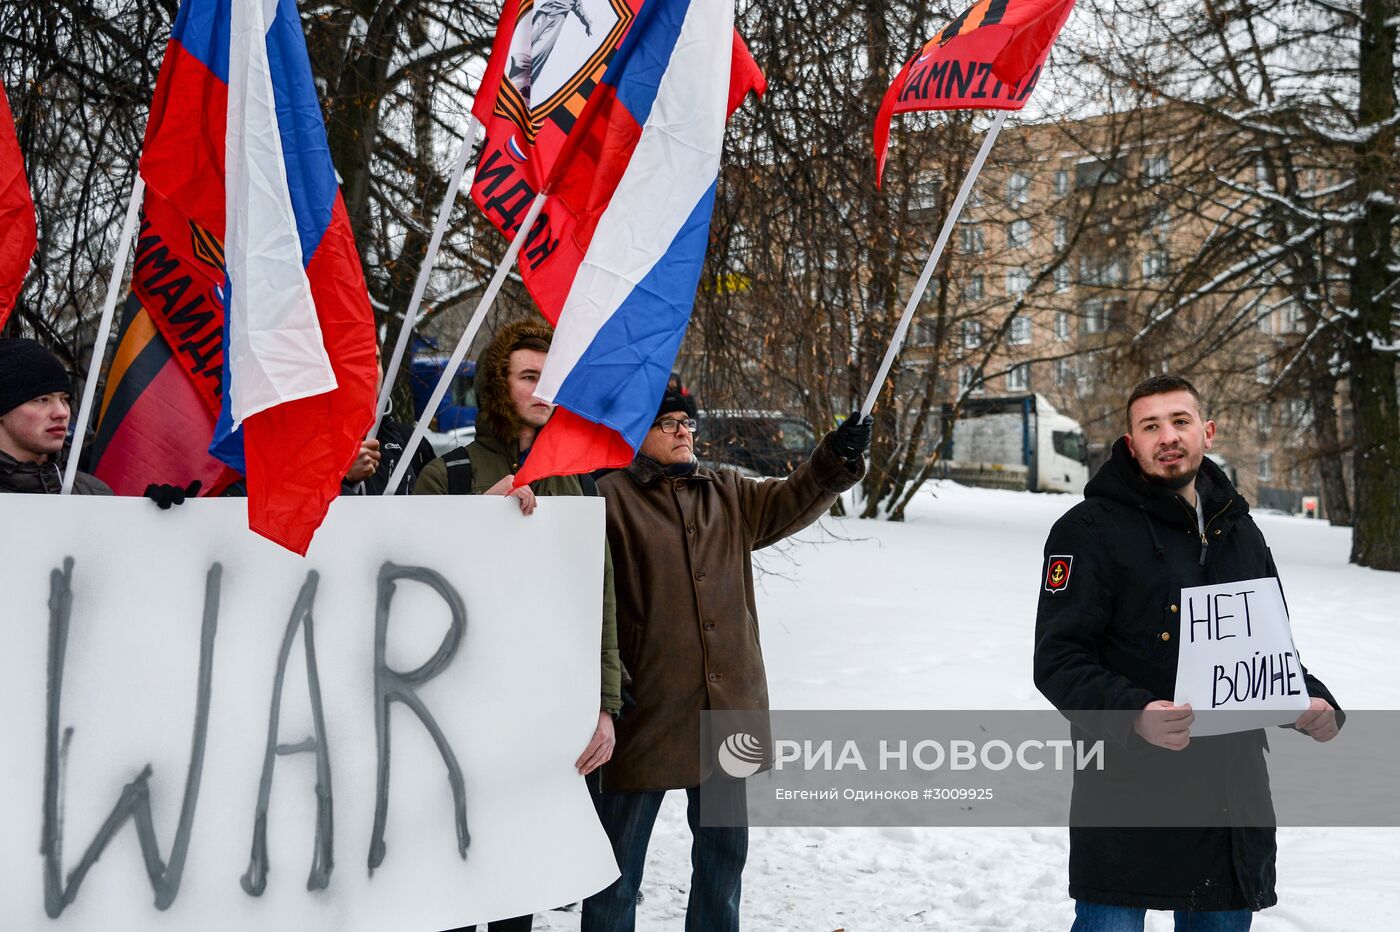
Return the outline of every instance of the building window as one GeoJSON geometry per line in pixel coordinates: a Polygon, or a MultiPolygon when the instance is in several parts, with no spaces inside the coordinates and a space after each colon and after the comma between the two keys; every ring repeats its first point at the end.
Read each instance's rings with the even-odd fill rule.
{"type": "Polygon", "coordinates": [[[1307,430],[1311,428],[1312,424],[1311,412],[1306,399],[1289,399],[1289,417],[1291,426],[1299,430],[1307,430]]]}
{"type": "Polygon", "coordinates": [[[1009,295],[1017,295],[1025,293],[1029,289],[1031,282],[1030,274],[1023,268],[1018,267],[1006,270],[1006,290],[1009,295]]]}
{"type": "Polygon", "coordinates": [[[1073,360],[1065,358],[1055,360],[1054,367],[1055,379],[1057,384],[1062,386],[1070,384],[1074,382],[1076,378],[1076,374],[1073,360]]]}
{"type": "Polygon", "coordinates": [[[1263,402],[1258,405],[1256,413],[1256,424],[1258,433],[1260,437],[1268,437],[1272,429],[1272,413],[1270,404],[1267,402],[1263,402]]]}
{"type": "Polygon", "coordinates": [[[1030,383],[1028,363],[1022,363],[1011,368],[1008,372],[1006,378],[1006,386],[1009,391],[1028,391],[1030,383]]]}
{"type": "Polygon", "coordinates": [[[1261,453],[1258,458],[1258,477],[1260,482],[1266,482],[1271,481],[1273,477],[1272,462],[1272,455],[1268,453],[1261,453]]]}
{"type": "Polygon", "coordinates": [[[1082,307],[1083,328],[1085,333],[1101,333],[1108,330],[1110,322],[1109,318],[1110,310],[1107,302],[1099,300],[1092,300],[1084,303],[1082,307]]]}
{"type": "Polygon", "coordinates": [[[1258,355],[1256,362],[1256,381],[1261,384],[1270,384],[1273,379],[1269,357],[1264,355],[1258,355]]]}
{"type": "Polygon", "coordinates": [[[1069,193],[1069,172],[1065,170],[1055,170],[1053,177],[1053,191],[1056,196],[1063,197],[1069,193]]]}
{"type": "Polygon", "coordinates": [[[1169,258],[1167,252],[1163,250],[1152,250],[1144,255],[1142,261],[1142,275],[1145,280],[1159,280],[1164,279],[1168,276],[1169,268],[1169,258]]]}
{"type": "Polygon", "coordinates": [[[934,342],[936,327],[935,322],[922,318],[916,321],[915,328],[915,343],[921,345],[930,345],[934,342]]]}
{"type": "Polygon", "coordinates": [[[1069,235],[1069,222],[1067,218],[1057,217],[1054,222],[1053,244],[1055,248],[1062,248],[1068,243],[1069,235]]]}
{"type": "Polygon", "coordinates": [[[1295,301],[1290,301],[1284,310],[1284,324],[1285,332],[1299,334],[1306,332],[1306,327],[1302,307],[1295,301]]]}
{"type": "Polygon", "coordinates": [[[1072,273],[1069,265],[1063,262],[1054,269],[1053,278],[1056,293],[1061,293],[1068,292],[1072,285],[1072,273]]]}
{"type": "Polygon", "coordinates": [[[975,368],[969,366],[965,366],[961,368],[959,375],[959,391],[960,395],[974,394],[980,393],[982,386],[980,382],[976,380],[975,368]]]}
{"type": "Polygon", "coordinates": [[[964,284],[964,299],[971,301],[977,301],[983,299],[985,292],[985,287],[984,276],[979,273],[966,277],[964,284]]]}
{"type": "Polygon", "coordinates": [[[1079,262],[1079,280],[1081,285],[1096,286],[1120,286],[1126,283],[1126,261],[1121,257],[1081,256],[1079,262]]]}
{"type": "Polygon", "coordinates": [[[1017,219],[1010,222],[1007,226],[1007,248],[1012,249],[1029,248],[1031,241],[1031,225],[1029,221],[1024,219],[1017,219]]]}
{"type": "Polygon", "coordinates": [[[1143,161],[1143,174],[1145,182],[1150,185],[1157,184],[1169,180],[1171,169],[1169,156],[1165,154],[1146,156],[1143,161]]]}
{"type": "Polygon", "coordinates": [[[923,173],[918,176],[912,186],[909,205],[911,209],[922,210],[936,208],[940,184],[938,176],[931,173],[923,173]]]}
{"type": "Polygon", "coordinates": [[[1171,231],[1171,216],[1169,210],[1164,207],[1156,210],[1152,215],[1149,222],[1150,232],[1159,243],[1165,243],[1170,235],[1171,231]]]}
{"type": "Polygon", "coordinates": [[[1069,341],[1071,334],[1070,316],[1068,312],[1063,311],[1055,312],[1053,327],[1053,335],[1055,340],[1060,341],[1069,341]]]}
{"type": "Polygon", "coordinates": [[[985,235],[979,224],[974,222],[962,225],[959,229],[959,242],[961,252],[970,255],[981,254],[985,249],[985,235]]]}
{"type": "Polygon", "coordinates": [[[968,349],[974,349],[980,346],[982,341],[982,326],[980,321],[965,321],[962,326],[963,342],[964,347],[968,349]]]}
{"type": "Polygon", "coordinates": [[[1076,187],[1080,189],[1091,188],[1099,184],[1116,184],[1121,182],[1125,175],[1125,158],[1121,157],[1110,159],[1104,159],[1097,157],[1089,157],[1076,164],[1075,176],[1076,187]]]}
{"type": "Polygon", "coordinates": [[[1030,319],[1021,315],[1016,315],[1011,319],[1008,335],[1008,343],[1012,345],[1025,345],[1032,342],[1032,328],[1030,319]]]}
{"type": "Polygon", "coordinates": [[[1029,176],[1020,172],[1013,172],[1006,181],[1006,201],[1009,206],[1028,203],[1031,180],[1029,176]]]}
{"type": "Polygon", "coordinates": [[[1268,334],[1273,334],[1272,311],[1269,307],[1262,307],[1256,322],[1259,331],[1268,334]]]}
{"type": "MultiPolygon", "coordinates": [[[[1098,352],[1092,352],[1087,355],[1080,357],[1077,369],[1078,387],[1081,394],[1087,394],[1093,391],[1100,379],[1101,364],[1098,352]]],[[[1107,415],[1109,411],[1105,409],[1103,414],[1107,415]]]]}

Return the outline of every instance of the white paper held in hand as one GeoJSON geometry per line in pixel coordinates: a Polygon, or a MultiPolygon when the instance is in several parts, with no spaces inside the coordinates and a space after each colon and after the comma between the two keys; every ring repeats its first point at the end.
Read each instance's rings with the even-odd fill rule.
{"type": "Polygon", "coordinates": [[[1191,703],[1196,717],[1191,729],[1192,738],[1292,723],[1309,705],[1302,667],[1294,644],[1281,588],[1276,578],[1270,577],[1182,589],[1179,604],[1178,661],[1174,703],[1191,703]]]}

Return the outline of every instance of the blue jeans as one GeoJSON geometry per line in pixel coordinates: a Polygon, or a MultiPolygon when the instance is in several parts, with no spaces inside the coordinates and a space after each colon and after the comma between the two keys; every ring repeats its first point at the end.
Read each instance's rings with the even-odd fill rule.
{"type": "MultiPolygon", "coordinates": [[[[611,843],[620,872],[619,880],[583,902],[581,932],[635,932],[636,898],[642,879],[648,843],[666,791],[624,792],[597,792],[596,772],[589,777],[595,809],[611,843]]],[[[738,932],[741,879],[747,853],[748,827],[702,827],[699,823],[699,788],[686,789],[688,800],[687,816],[692,835],[692,872],[685,924],[685,932],[738,932]]],[[[726,779],[720,785],[707,787],[706,806],[711,806],[717,786],[725,796],[738,795],[733,802],[743,807],[744,781],[726,779]]]]}
{"type": "MultiPolygon", "coordinates": [[[[1076,901],[1076,918],[1070,932],[1143,932],[1147,910],[1140,908],[1116,906],[1076,901]]],[[[1247,932],[1251,925],[1253,915],[1249,909],[1229,911],[1174,911],[1175,932],[1247,932]]]]}

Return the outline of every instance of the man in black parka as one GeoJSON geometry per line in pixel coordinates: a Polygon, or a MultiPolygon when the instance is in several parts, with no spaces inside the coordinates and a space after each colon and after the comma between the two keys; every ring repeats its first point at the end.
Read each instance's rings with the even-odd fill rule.
{"type": "MultiPolygon", "coordinates": [[[[1248,930],[1252,912],[1275,904],[1275,830],[1236,813],[1264,808],[1266,825],[1272,821],[1263,730],[1193,739],[1189,733],[1194,716],[1189,706],[1174,706],[1180,592],[1186,587],[1278,576],[1272,556],[1243,499],[1222,471],[1206,457],[1216,426],[1202,416],[1198,393],[1185,378],[1161,375],[1139,385],[1128,400],[1128,433],[1116,442],[1111,457],[1086,486],[1086,498],[1056,522],[1046,542],[1035,638],[1034,675],[1038,689],[1072,721],[1074,738],[1105,738],[1105,769],[1077,771],[1071,807],[1069,893],[1077,901],[1074,932],[1142,930],[1147,909],[1175,909],[1177,929],[1248,930]],[[1150,792],[1164,806],[1189,806],[1193,816],[1170,827],[1085,827],[1120,824],[1102,819],[1104,812],[1129,811],[1150,792]]],[[[1322,742],[1335,736],[1343,718],[1329,690],[1304,670],[1310,706],[1292,727],[1322,742]]]]}

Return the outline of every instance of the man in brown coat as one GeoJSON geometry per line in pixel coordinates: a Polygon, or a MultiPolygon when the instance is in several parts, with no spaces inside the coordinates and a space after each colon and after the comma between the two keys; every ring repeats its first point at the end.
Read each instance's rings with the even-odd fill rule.
{"type": "MultiPolygon", "coordinates": [[[[601,791],[594,796],[599,817],[611,841],[621,874],[617,882],[584,902],[581,932],[631,932],[649,837],[666,790],[687,789],[693,869],[685,927],[688,932],[734,932],[739,926],[740,881],[747,850],[747,828],[699,826],[699,785],[711,776],[700,752],[701,713],[705,710],[767,710],[768,697],[755,608],[751,554],[810,525],[862,476],[872,421],[853,416],[832,433],[789,478],[755,481],[732,471],[697,467],[693,451],[696,425],[682,396],[668,392],[634,462],[598,482],[608,504],[607,534],[614,561],[619,643],[635,703],[616,723],[617,744],[611,761],[601,769],[601,791]]],[[[743,794],[743,781],[727,781],[728,793],[743,794]]]]}

